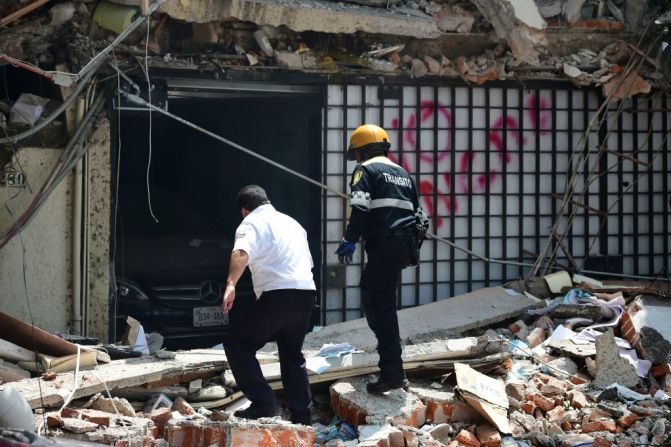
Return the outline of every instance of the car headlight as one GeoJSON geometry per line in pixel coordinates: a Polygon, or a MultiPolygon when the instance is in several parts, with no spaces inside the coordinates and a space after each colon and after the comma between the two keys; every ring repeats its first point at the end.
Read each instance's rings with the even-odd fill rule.
{"type": "Polygon", "coordinates": [[[117,291],[119,295],[125,299],[148,300],[148,296],[136,285],[134,283],[127,281],[118,281],[117,286],[117,291]]]}

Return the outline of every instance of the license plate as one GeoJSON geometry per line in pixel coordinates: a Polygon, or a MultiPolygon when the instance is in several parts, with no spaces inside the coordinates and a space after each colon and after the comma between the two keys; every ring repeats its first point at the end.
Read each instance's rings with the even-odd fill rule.
{"type": "Polygon", "coordinates": [[[193,309],[193,326],[196,327],[221,326],[228,324],[228,315],[223,313],[221,307],[217,306],[213,306],[211,307],[198,307],[193,309]]]}

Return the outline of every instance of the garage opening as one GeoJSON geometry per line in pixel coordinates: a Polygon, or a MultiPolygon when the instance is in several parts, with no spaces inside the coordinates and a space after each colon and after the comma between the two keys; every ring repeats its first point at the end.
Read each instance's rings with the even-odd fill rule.
{"type": "MultiPolygon", "coordinates": [[[[114,180],[118,171],[118,208],[112,210],[116,225],[114,246],[117,292],[111,311],[116,339],[120,338],[129,315],[140,321],[147,332],[159,332],[164,338],[164,346],[170,349],[208,347],[221,343],[229,321],[219,308],[235,231],[242,218],[235,202],[236,191],[247,184],[258,184],[265,188],[273,205],[280,211],[292,216],[306,229],[315,266],[315,282],[319,285],[320,245],[320,192],[318,188],[158,113],[153,113],[151,119],[151,147],[149,113],[130,109],[122,104],[119,123],[113,129],[113,141],[118,142],[114,180]]],[[[171,112],[312,178],[319,179],[321,174],[321,117],[323,100],[318,91],[281,86],[228,85],[221,83],[205,86],[187,81],[168,81],[168,108],[171,112]]],[[[237,286],[236,301],[230,316],[232,320],[244,312],[254,297],[250,277],[247,271],[237,286]]],[[[318,320],[319,310],[313,313],[318,320]]]]}

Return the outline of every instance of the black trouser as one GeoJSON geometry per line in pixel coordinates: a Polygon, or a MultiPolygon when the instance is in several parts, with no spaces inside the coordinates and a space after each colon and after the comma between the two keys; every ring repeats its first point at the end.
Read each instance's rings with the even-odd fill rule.
{"type": "Polygon", "coordinates": [[[223,343],[229,365],[239,388],[251,402],[253,406],[263,410],[277,408],[277,403],[274,393],[264,378],[255,353],[269,341],[277,341],[282,381],[288,406],[291,412],[291,421],[310,425],[311,413],[311,393],[302,352],[302,346],[310,321],[315,295],[315,291],[309,290],[282,289],[264,292],[247,313],[234,321],[230,337],[226,337],[223,343]]]}
{"type": "Polygon", "coordinates": [[[401,270],[408,265],[417,248],[415,234],[400,236],[386,236],[380,235],[369,237],[364,244],[367,255],[367,262],[361,278],[362,302],[365,316],[369,326],[374,333],[378,341],[379,365],[381,378],[385,380],[396,380],[405,378],[401,356],[402,352],[400,341],[398,321],[396,312],[397,290],[401,270]]]}

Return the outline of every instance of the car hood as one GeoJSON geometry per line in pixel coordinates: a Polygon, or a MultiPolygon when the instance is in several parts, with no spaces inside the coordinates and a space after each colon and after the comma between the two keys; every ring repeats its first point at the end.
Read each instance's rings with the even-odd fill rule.
{"type": "Polygon", "coordinates": [[[121,256],[117,256],[117,272],[123,276],[148,279],[152,277],[165,277],[169,275],[172,280],[184,275],[191,276],[195,272],[202,274],[208,272],[223,272],[223,276],[227,272],[232,246],[230,242],[220,238],[207,237],[190,235],[164,236],[128,237],[123,240],[123,246],[116,249],[121,251],[121,256]]]}

